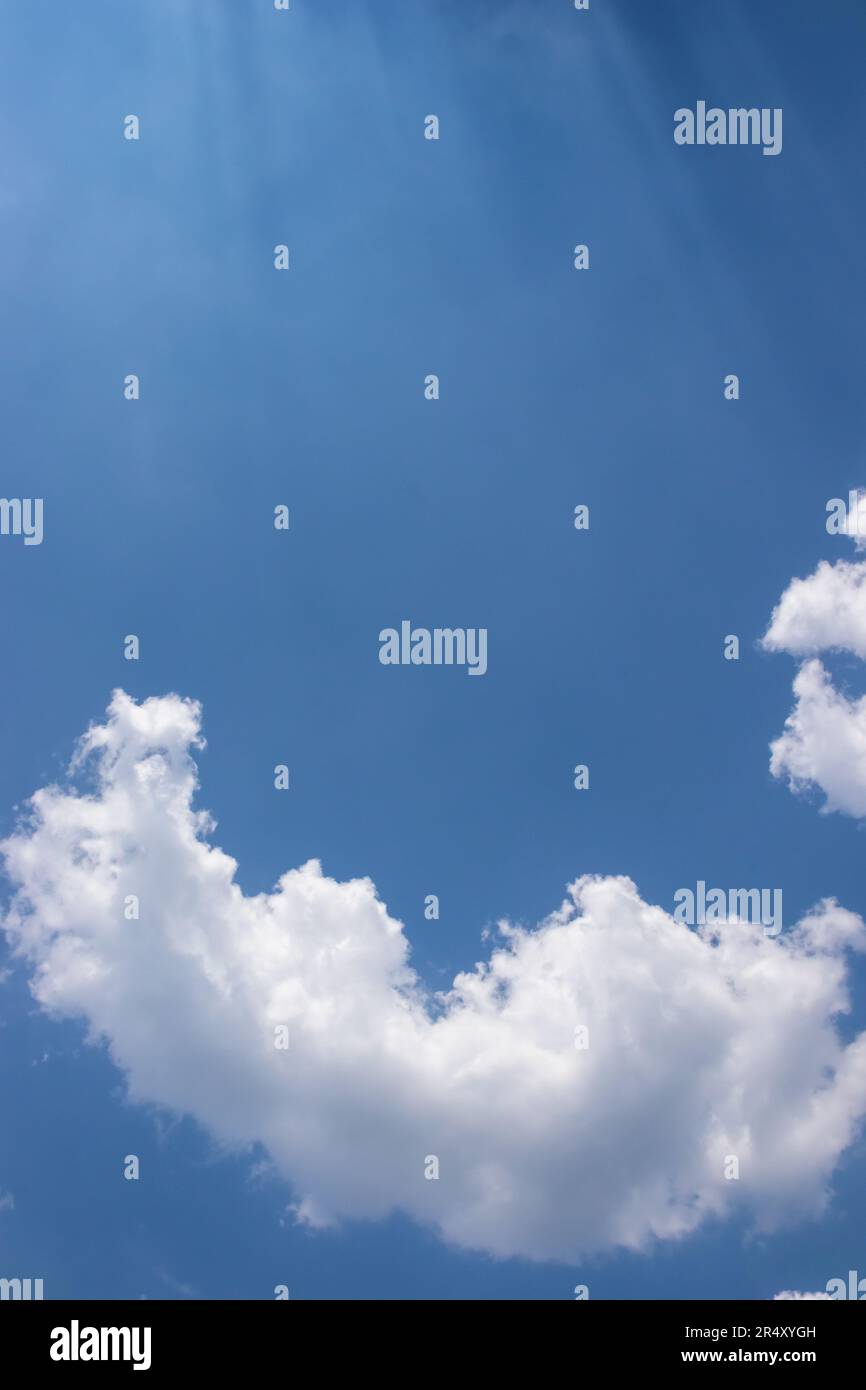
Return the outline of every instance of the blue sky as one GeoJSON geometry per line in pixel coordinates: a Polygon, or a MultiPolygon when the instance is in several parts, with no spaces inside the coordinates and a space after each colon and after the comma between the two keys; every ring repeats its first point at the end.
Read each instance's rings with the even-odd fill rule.
{"type": "MultiPolygon", "coordinates": [[[[61,777],[76,741],[120,685],[138,700],[175,691],[203,704],[199,805],[212,812],[245,894],[266,893],[284,871],[315,857],[336,881],[368,875],[406,933],[420,978],[436,991],[487,953],[479,934],[503,916],[532,926],[553,910],[579,874],[625,874],[666,911],[683,883],[781,884],[790,922],[826,895],[864,913],[861,825],[770,777],[767,752],[791,707],[792,658],[756,647],[787,584],[843,552],[824,530],[825,501],[863,483],[862,59],[866,16],[854,0],[697,6],[684,0],[598,0],[579,14],[565,0],[327,4],[166,0],[130,7],[94,0],[81,10],[57,4],[0,7],[5,425],[2,495],[45,498],[45,543],[0,540],[5,655],[1,831],[8,835],[27,796],[61,777]],[[697,101],[784,109],[784,152],[676,147],[672,112],[697,101]],[[407,617],[421,626],[486,626],[489,672],[381,666],[377,633],[407,617]],[[722,660],[724,634],[741,635],[741,661],[722,660]],[[590,764],[591,791],[572,790],[574,764],[590,764]],[[141,636],[141,660],[123,661],[124,634],[141,636]],[[290,272],[273,271],[274,244],[290,245],[290,272]],[[274,793],[273,766],[291,767],[289,794],[274,793]],[[590,272],[572,269],[575,243],[590,245],[590,272]],[[141,116],[141,141],[122,139],[127,112],[141,116]],[[291,507],[291,531],[273,531],[275,504],[291,507]],[[122,399],[126,373],[140,374],[141,400],[122,399]],[[590,532],[573,530],[575,504],[591,507],[590,532]],[[723,400],[726,373],[741,376],[741,400],[723,400]],[[440,374],[441,400],[424,401],[424,376],[440,374]],[[441,119],[439,142],[422,139],[429,112],[441,119]],[[428,893],[440,896],[441,920],[424,921],[428,893]]],[[[49,1297],[265,1297],[281,1282],[297,1297],[567,1298],[580,1279],[599,1297],[770,1297],[780,1288],[816,1289],[864,1260],[863,1140],[841,1155],[828,1212],[758,1236],[748,1216],[709,1221],[685,1239],[543,1263],[464,1251],[402,1213],[310,1233],[286,1217],[291,1185],[256,1168],[262,1152],[221,1153],[197,1121],[126,1101],[123,1074],[75,1019],[52,1020],[34,1006],[20,961],[0,989],[0,1185],[15,1201],[0,1217],[0,1255],[9,1272],[44,1276],[49,1297]],[[143,1180],[122,1182],[119,1157],[141,1154],[143,1180]]],[[[866,977],[860,961],[848,1034],[866,1015],[866,977]]],[[[855,660],[835,663],[850,692],[865,689],[855,660]]]]}

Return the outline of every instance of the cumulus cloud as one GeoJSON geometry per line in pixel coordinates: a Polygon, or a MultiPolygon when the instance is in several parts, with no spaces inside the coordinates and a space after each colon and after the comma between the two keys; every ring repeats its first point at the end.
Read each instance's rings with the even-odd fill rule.
{"type": "Polygon", "coordinates": [[[780,737],[771,744],[770,770],[775,777],[786,777],[793,792],[817,789],[824,793],[823,812],[838,811],[856,818],[866,816],[866,698],[851,698],[837,688],[816,653],[827,651],[845,651],[866,659],[866,563],[837,562],[832,565],[822,561],[810,577],[792,580],[775,609],[762,643],[763,648],[811,658],[803,662],[794,681],[795,703],[780,737]]]}
{"type": "Polygon", "coordinates": [[[809,1301],[821,1301],[826,1300],[833,1301],[830,1294],[822,1291],[814,1292],[783,1291],[774,1295],[774,1301],[784,1300],[809,1301]]]}
{"type": "Polygon", "coordinates": [[[834,565],[822,560],[813,574],[804,579],[793,579],[773,612],[763,644],[767,650],[787,652],[794,655],[813,655],[821,651],[836,650],[850,651],[862,659],[866,657],[866,562],[854,563],[838,561],[834,565]]]}
{"type": "Polygon", "coordinates": [[[785,722],[784,731],[771,745],[770,770],[775,777],[786,777],[793,791],[804,791],[817,786],[825,795],[822,812],[838,811],[853,817],[866,817],[866,696],[853,701],[836,689],[829,674],[818,659],[804,663],[794,681],[795,706],[785,722]]]}
{"type": "Polygon", "coordinates": [[[262,1143],[290,1186],[295,1217],[313,1227],[402,1210],[461,1246],[507,1256],[570,1260],[587,1252],[684,1236],[710,1217],[743,1209],[762,1230],[823,1207],[836,1161],[858,1132],[866,1107],[866,1032],[845,1045],[834,1023],[848,1008],[846,951],[866,945],[865,923],[830,900],[820,903],[795,929],[776,938],[744,922],[693,931],[643,900],[629,878],[580,878],[562,904],[533,930],[502,922],[488,957],[457,976],[447,994],[429,995],[410,966],[407,938],[366,879],[337,883],[314,860],[285,873],[272,891],[247,897],[235,881],[236,862],[213,844],[215,822],[195,806],[201,713],[196,703],[171,695],[138,703],[116,691],[105,721],[88,730],[79,747],[74,770],[93,777],[84,792],[70,782],[37,791],[19,828],[0,846],[14,891],[4,924],[14,951],[30,964],[32,993],[46,1011],[81,1018],[126,1075],[131,1097],[192,1115],[226,1146],[262,1143]],[[133,893],[140,899],[140,920],[125,920],[124,904],[133,893]],[[739,1157],[739,1181],[724,1178],[729,1155],[739,1157]],[[289,1027],[289,1050],[275,1047],[275,1028],[289,1027]],[[436,1155],[440,1179],[425,1179],[425,1160],[436,1155]]]}

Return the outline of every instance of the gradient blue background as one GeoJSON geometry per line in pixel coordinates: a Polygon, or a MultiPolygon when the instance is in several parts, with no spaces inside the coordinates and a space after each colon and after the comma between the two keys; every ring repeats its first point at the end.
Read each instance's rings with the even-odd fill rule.
{"type": "MultiPolygon", "coordinates": [[[[629,873],[647,899],[669,907],[679,885],[782,885],[788,922],[826,893],[866,912],[861,829],[792,795],[768,776],[768,747],[790,709],[793,661],[754,648],[788,579],[850,551],[824,533],[825,501],[864,483],[864,11],[858,0],[792,0],[696,5],[693,0],[594,0],[587,14],[563,0],[294,0],[288,14],[264,0],[0,3],[3,495],[45,497],[45,544],[0,540],[3,651],[1,832],[12,829],[15,805],[62,772],[77,738],[119,684],[138,697],[175,690],[203,701],[208,751],[201,757],[201,795],[249,893],[313,855],[337,878],[368,874],[411,938],[415,968],[436,988],[483,955],[481,928],[503,915],[532,924],[561,902],[565,884],[583,872],[629,873]],[[422,626],[487,626],[490,672],[381,667],[377,633],[405,617],[422,626]],[[697,102],[784,108],[784,152],[676,147],[672,112],[697,102]],[[591,792],[572,791],[574,763],[591,765],[591,792]],[[725,633],[741,635],[740,663],[721,659],[725,633]],[[141,662],[122,660],[124,634],[141,636],[141,662]],[[591,272],[573,271],[575,243],[590,244],[591,272]],[[273,792],[276,762],[290,765],[291,792],[273,792]],[[273,272],[273,246],[290,245],[291,271],[273,272]],[[276,503],[291,507],[290,533],[271,527],[276,503]],[[726,373],[740,374],[742,400],[723,400],[726,373]],[[590,533],[572,529],[578,502],[591,506],[590,533]],[[141,401],[122,399],[128,372],[141,375],[141,401]],[[128,112],[142,119],[138,144],[121,138],[128,112]],[[440,374],[441,401],[424,401],[423,378],[440,374]],[[427,113],[441,119],[439,143],[421,138],[427,113]],[[423,920],[427,893],[440,895],[441,921],[423,920]]],[[[767,1297],[866,1267],[865,1144],[847,1154],[827,1218],[760,1240],[735,1223],[653,1251],[547,1266],[457,1253],[403,1218],[310,1236],[285,1219],[288,1189],[254,1173],[255,1156],[221,1157],[195,1125],[127,1106],[121,1077],[75,1026],[38,1015],[18,969],[0,990],[0,1188],[15,1193],[15,1210],[0,1213],[0,1273],[45,1277],[48,1297],[269,1297],[280,1282],[296,1297],[568,1298],[579,1281],[596,1297],[767,1297]],[[120,1158],[138,1152],[147,1180],[123,1182],[120,1158]]],[[[864,688],[855,664],[835,663],[855,691],[864,688]]],[[[854,1023],[866,1020],[862,977],[854,1023]]]]}

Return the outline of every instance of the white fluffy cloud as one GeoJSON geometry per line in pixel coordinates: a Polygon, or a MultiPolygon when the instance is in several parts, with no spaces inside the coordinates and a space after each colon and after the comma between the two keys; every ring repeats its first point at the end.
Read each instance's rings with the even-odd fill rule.
{"type": "Polygon", "coordinates": [[[810,577],[792,580],[775,610],[763,642],[764,649],[811,657],[802,664],[794,683],[795,704],[780,737],[771,745],[771,773],[786,778],[794,792],[816,788],[825,794],[824,812],[838,811],[856,818],[866,816],[866,698],[852,699],[837,689],[816,653],[824,651],[847,651],[866,659],[866,563],[838,562],[832,565],[822,561],[810,577]]]}
{"type": "Polygon", "coordinates": [[[820,1291],[816,1292],[782,1291],[774,1296],[774,1301],[795,1301],[832,1301],[832,1297],[829,1293],[820,1291]]]}
{"type": "Polygon", "coordinates": [[[212,844],[214,822],[193,808],[201,711],[176,695],[137,703],[117,691],[104,721],[85,735],[76,761],[96,773],[90,792],[51,786],[34,795],[26,821],[1,847],[15,892],[4,924],[14,948],[30,965],[34,996],[47,1011],[82,1018],[126,1074],[131,1096],[193,1115],[225,1145],[261,1142],[291,1185],[298,1218],[314,1226],[401,1209],[460,1245],[493,1253],[568,1260],[589,1251],[680,1236],[740,1205],[763,1227],[822,1208],[834,1166],[866,1112],[866,1033],[845,1046],[833,1022],[847,1008],[846,951],[866,946],[863,921],[829,900],[776,940],[747,924],[722,925],[717,936],[693,932],[644,900],[627,878],[580,878],[561,907],[532,931],[503,924],[490,958],[457,977],[448,995],[429,998],[408,964],[408,942],[367,879],[336,883],[313,861],[284,874],[272,892],[246,897],[234,881],[236,862],[212,844]],[[140,921],[125,921],[124,900],[140,897],[140,921]],[[725,1180],[726,1156],[739,1156],[740,1181],[725,1180]],[[274,1028],[290,1027],[289,1051],[274,1048],[274,1028]],[[439,1159],[439,1181],[424,1179],[428,1155],[439,1159]],[[589,1029],[589,1048],[574,1046],[579,1026],[589,1029]]]}
{"type": "Polygon", "coordinates": [[[821,651],[846,650],[866,659],[866,562],[854,563],[839,560],[834,565],[822,560],[813,574],[804,579],[793,578],[773,613],[763,644],[767,650],[785,651],[795,655],[813,655],[821,651]]]}
{"type": "Polygon", "coordinates": [[[785,722],[784,732],[771,745],[771,773],[777,777],[786,777],[795,792],[818,786],[825,795],[824,812],[838,811],[853,817],[866,817],[866,696],[852,701],[835,688],[829,674],[819,660],[813,659],[803,664],[794,681],[795,706],[785,722]]]}

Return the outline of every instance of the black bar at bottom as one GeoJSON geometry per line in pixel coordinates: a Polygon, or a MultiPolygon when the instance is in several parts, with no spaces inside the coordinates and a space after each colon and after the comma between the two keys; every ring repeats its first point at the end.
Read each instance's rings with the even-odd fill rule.
{"type": "Polygon", "coordinates": [[[8,1301],[0,1303],[0,1332],[5,1366],[16,1361],[25,1372],[48,1372],[50,1376],[139,1374],[155,1381],[185,1373],[226,1375],[234,1372],[309,1376],[297,1359],[303,1349],[316,1360],[315,1374],[344,1367],[355,1375],[391,1364],[396,1379],[401,1360],[406,1376],[406,1340],[414,1341],[421,1366],[453,1368],[455,1355],[465,1365],[466,1337],[488,1372],[500,1362],[513,1376],[518,1361],[536,1362],[534,1378],[545,1375],[552,1353],[567,1356],[574,1367],[649,1373],[714,1365],[722,1368],[803,1366],[826,1376],[858,1362],[865,1322],[860,1310],[826,1301],[597,1301],[550,1303],[447,1302],[433,1310],[421,1301],[399,1302],[396,1316],[385,1301],[320,1302],[292,1300],[259,1302],[127,1301],[8,1301]]]}

